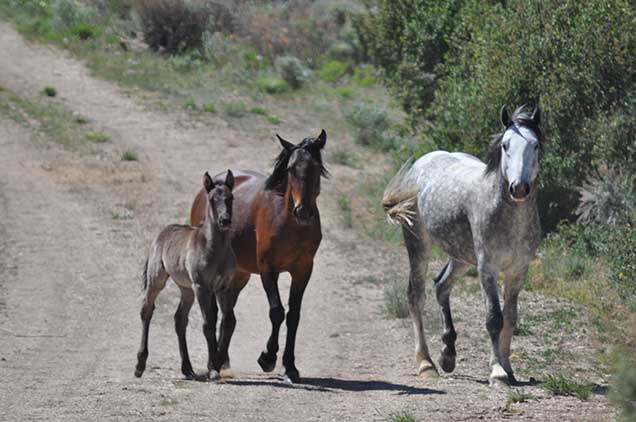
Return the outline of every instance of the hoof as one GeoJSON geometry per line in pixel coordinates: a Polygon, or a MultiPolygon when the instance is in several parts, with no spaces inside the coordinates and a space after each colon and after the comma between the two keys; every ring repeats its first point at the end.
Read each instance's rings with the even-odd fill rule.
{"type": "Polygon", "coordinates": [[[451,355],[443,353],[442,353],[438,361],[439,366],[441,367],[443,371],[447,373],[451,373],[455,369],[456,363],[456,355],[451,355]]]}
{"type": "Polygon", "coordinates": [[[220,377],[226,379],[231,379],[235,377],[234,373],[230,367],[228,366],[229,367],[225,367],[221,368],[220,373],[220,377]]]}
{"type": "Polygon", "coordinates": [[[294,369],[295,370],[289,370],[285,372],[284,377],[284,383],[288,384],[292,384],[299,383],[300,381],[300,375],[298,370],[294,369]]]}
{"type": "Polygon", "coordinates": [[[257,361],[260,366],[264,372],[271,372],[275,369],[276,363],[276,356],[275,354],[271,354],[264,352],[263,351],[257,361]]]}
{"type": "Polygon", "coordinates": [[[136,369],[134,373],[135,377],[140,378],[142,375],[144,371],[145,370],[136,369]]]}
{"type": "Polygon", "coordinates": [[[419,365],[418,374],[422,379],[428,380],[439,379],[439,374],[437,370],[434,365],[428,362],[424,361],[419,365]]]}
{"type": "Polygon", "coordinates": [[[501,386],[506,387],[510,387],[509,380],[509,376],[501,366],[497,364],[495,364],[492,369],[489,379],[489,383],[491,387],[501,386]]]}
{"type": "Polygon", "coordinates": [[[220,379],[221,379],[221,375],[215,370],[211,370],[208,375],[208,379],[211,381],[216,381],[220,379]]]}
{"type": "Polygon", "coordinates": [[[207,382],[209,379],[210,373],[200,374],[194,373],[196,372],[192,372],[190,373],[184,374],[185,379],[188,380],[202,382],[207,382]]]}

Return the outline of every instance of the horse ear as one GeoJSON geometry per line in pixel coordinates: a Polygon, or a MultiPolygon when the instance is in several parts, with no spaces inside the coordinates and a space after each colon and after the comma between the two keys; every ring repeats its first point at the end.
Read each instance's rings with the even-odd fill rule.
{"type": "Polygon", "coordinates": [[[290,151],[294,148],[294,145],[291,143],[287,141],[277,134],[276,135],[276,136],[281,144],[285,150],[290,151]]]}
{"type": "Polygon", "coordinates": [[[319,134],[318,138],[316,138],[314,142],[319,148],[319,149],[323,149],[326,143],[327,137],[326,133],[324,129],[322,129],[320,134],[319,134]]]}
{"type": "Polygon", "coordinates": [[[541,112],[539,107],[537,106],[534,110],[531,116],[532,121],[536,124],[538,125],[540,124],[541,116],[541,112]]]}
{"type": "Polygon", "coordinates": [[[505,104],[501,107],[500,116],[501,122],[504,127],[504,128],[508,128],[510,124],[510,118],[505,104]]]}
{"type": "Polygon", "coordinates": [[[207,192],[209,192],[213,189],[214,185],[214,183],[208,172],[206,171],[203,177],[203,184],[207,192]]]}
{"type": "Polygon", "coordinates": [[[234,187],[234,176],[231,170],[229,168],[227,171],[227,175],[225,180],[225,184],[231,191],[234,187]]]}

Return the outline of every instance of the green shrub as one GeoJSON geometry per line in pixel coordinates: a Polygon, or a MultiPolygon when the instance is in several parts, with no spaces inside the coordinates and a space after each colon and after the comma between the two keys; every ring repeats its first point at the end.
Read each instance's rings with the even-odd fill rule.
{"type": "Polygon", "coordinates": [[[84,40],[95,38],[98,36],[98,30],[95,26],[85,23],[80,23],[75,25],[70,29],[71,33],[79,38],[79,39],[84,40]]]}
{"type": "Polygon", "coordinates": [[[90,133],[85,136],[84,139],[89,142],[96,143],[107,143],[111,141],[111,140],[110,136],[102,134],[94,133],[90,133]]]}
{"type": "Polygon", "coordinates": [[[366,88],[375,85],[377,82],[376,73],[376,69],[371,65],[364,65],[366,66],[361,66],[355,69],[352,79],[355,83],[362,87],[366,88]]]}
{"type": "Polygon", "coordinates": [[[203,34],[207,27],[211,14],[204,1],[168,0],[134,0],[134,7],[140,19],[145,40],[152,49],[157,50],[163,49],[170,54],[178,54],[191,49],[200,49],[203,45],[203,34]]]}
{"type": "Polygon", "coordinates": [[[267,116],[266,120],[271,124],[277,125],[281,123],[282,121],[281,119],[275,116],[270,115],[268,116],[267,116]]]}
{"type": "Polygon", "coordinates": [[[612,381],[612,388],[609,396],[611,400],[620,412],[619,420],[626,422],[630,422],[636,420],[636,357],[633,351],[625,353],[620,353],[619,360],[612,381]]]}
{"type": "Polygon", "coordinates": [[[388,316],[394,318],[403,319],[409,316],[408,298],[407,291],[409,282],[404,279],[395,279],[388,282],[384,287],[384,308],[388,316]]]}
{"type": "Polygon", "coordinates": [[[185,100],[183,104],[184,108],[194,111],[198,109],[195,99],[192,97],[190,97],[185,100]]]}
{"type": "Polygon", "coordinates": [[[387,149],[387,140],[385,136],[385,132],[390,126],[390,122],[388,114],[385,109],[374,104],[361,102],[355,104],[345,112],[345,116],[350,124],[352,125],[355,131],[354,138],[357,143],[381,149],[387,149]]]}
{"type": "Polygon", "coordinates": [[[346,86],[342,87],[339,87],[335,89],[336,94],[343,98],[350,98],[353,96],[354,92],[353,88],[346,86]]]}
{"type": "Polygon", "coordinates": [[[247,107],[244,102],[240,101],[235,101],[222,104],[221,108],[223,112],[226,117],[235,118],[242,118],[248,115],[249,111],[247,107]]]}
{"type": "Polygon", "coordinates": [[[56,88],[52,87],[45,87],[43,91],[43,94],[49,97],[54,97],[57,95],[57,91],[56,88]]]}
{"type": "Polygon", "coordinates": [[[278,94],[288,92],[290,88],[286,81],[277,76],[266,76],[258,79],[256,82],[257,87],[261,90],[267,93],[272,94],[278,94]]]}
{"type": "Polygon", "coordinates": [[[348,69],[348,64],[346,63],[335,60],[327,62],[319,71],[318,74],[321,79],[328,82],[335,82],[341,78],[345,75],[348,69]]]}
{"type": "Polygon", "coordinates": [[[617,227],[607,231],[607,236],[606,245],[604,251],[611,270],[610,279],[610,286],[616,290],[621,300],[632,310],[636,310],[636,230],[631,226],[625,226],[623,227],[617,227]]]}
{"type": "Polygon", "coordinates": [[[210,102],[210,103],[205,104],[202,108],[203,111],[205,112],[212,113],[216,113],[217,111],[216,105],[215,104],[210,102]]]}
{"type": "Polygon", "coordinates": [[[593,385],[579,383],[568,378],[560,374],[555,376],[549,375],[546,378],[543,384],[543,388],[550,393],[554,395],[572,395],[577,397],[582,400],[587,400],[591,394],[593,389],[593,385]]]}
{"type": "Polygon", "coordinates": [[[283,56],[277,58],[275,61],[275,66],[276,70],[282,79],[293,89],[299,89],[303,84],[305,80],[305,68],[302,63],[298,58],[291,56],[283,56]]]}
{"type": "Polygon", "coordinates": [[[336,41],[329,47],[328,51],[328,55],[335,60],[344,62],[349,61],[354,57],[355,52],[353,47],[349,43],[342,41],[336,41]]]}
{"type": "Polygon", "coordinates": [[[136,161],[138,160],[138,156],[137,155],[134,151],[127,150],[123,152],[121,158],[122,161],[136,161]]]}
{"type": "Polygon", "coordinates": [[[264,116],[267,116],[269,112],[268,111],[266,108],[260,107],[253,107],[249,109],[249,111],[250,113],[264,116]]]}
{"type": "Polygon", "coordinates": [[[581,196],[577,210],[578,222],[587,225],[622,225],[631,223],[633,210],[636,209],[636,196],[633,192],[634,185],[634,176],[610,172],[603,176],[590,177],[579,190],[581,196]]]}
{"type": "Polygon", "coordinates": [[[390,415],[388,419],[388,422],[415,422],[417,421],[411,413],[404,411],[398,413],[390,415]]]}

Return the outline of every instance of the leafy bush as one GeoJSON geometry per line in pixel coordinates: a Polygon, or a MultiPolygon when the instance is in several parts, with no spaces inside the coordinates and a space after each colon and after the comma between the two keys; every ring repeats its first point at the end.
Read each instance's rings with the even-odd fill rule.
{"type": "Polygon", "coordinates": [[[551,375],[547,376],[543,384],[545,390],[554,395],[572,395],[577,397],[582,400],[587,400],[592,392],[593,386],[589,384],[582,384],[568,378],[560,374],[555,376],[551,375]]]}
{"type": "Polygon", "coordinates": [[[305,80],[305,69],[301,61],[297,58],[293,56],[281,56],[276,59],[274,64],[277,72],[281,77],[291,88],[296,89],[300,88],[303,84],[305,80]]]}
{"type": "Polygon", "coordinates": [[[331,44],[328,50],[328,55],[336,60],[343,61],[348,61],[352,59],[354,55],[354,49],[349,43],[342,41],[337,41],[331,44]]]}
{"type": "Polygon", "coordinates": [[[604,176],[590,177],[579,190],[581,197],[576,213],[578,216],[578,222],[584,224],[610,225],[621,224],[627,224],[631,222],[632,213],[636,206],[636,196],[633,192],[634,182],[634,176],[625,175],[616,173],[609,173],[604,176]]]}
{"type": "Polygon", "coordinates": [[[607,236],[606,247],[604,251],[607,255],[607,260],[611,269],[610,284],[617,292],[623,303],[633,310],[636,310],[636,230],[631,226],[626,226],[612,229],[608,231],[607,236]]]}
{"type": "Polygon", "coordinates": [[[95,38],[98,36],[98,29],[93,25],[88,24],[84,23],[80,23],[75,25],[70,29],[71,33],[79,38],[79,39],[84,40],[95,38]]]}
{"type": "Polygon", "coordinates": [[[621,413],[619,420],[627,422],[636,420],[636,357],[633,352],[629,353],[624,353],[620,355],[619,361],[614,375],[612,389],[610,393],[610,400],[620,409],[621,413]]]}
{"type": "Polygon", "coordinates": [[[341,78],[345,75],[348,69],[348,64],[346,63],[335,60],[327,62],[318,72],[320,78],[328,82],[335,82],[341,78]]]}
{"type": "Polygon", "coordinates": [[[387,111],[383,108],[376,105],[363,102],[355,104],[345,112],[345,116],[349,122],[355,129],[354,137],[356,142],[362,145],[370,146],[379,149],[387,149],[387,140],[385,136],[385,132],[390,126],[390,121],[387,111]]]}
{"type": "Polygon", "coordinates": [[[57,95],[57,91],[56,88],[47,86],[47,87],[44,88],[43,93],[45,95],[49,97],[54,97],[57,95]]]}
{"type": "Polygon", "coordinates": [[[259,89],[270,94],[276,94],[283,93],[289,91],[290,87],[284,80],[277,76],[272,75],[259,78],[256,83],[259,89]]]}
{"type": "Polygon", "coordinates": [[[150,47],[155,50],[163,49],[170,54],[178,54],[191,49],[200,49],[202,45],[203,34],[207,27],[211,13],[203,1],[169,0],[134,0],[134,7],[141,20],[144,38],[150,47]]]}

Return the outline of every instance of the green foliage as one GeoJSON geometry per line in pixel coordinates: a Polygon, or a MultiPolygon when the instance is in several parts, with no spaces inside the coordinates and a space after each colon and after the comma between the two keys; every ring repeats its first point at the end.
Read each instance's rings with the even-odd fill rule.
{"type": "Polygon", "coordinates": [[[342,194],[337,201],[338,207],[341,212],[342,221],[345,228],[353,228],[353,219],[351,202],[351,198],[342,194]]]}
{"type": "Polygon", "coordinates": [[[235,101],[233,102],[229,102],[225,103],[221,106],[223,113],[226,117],[235,118],[242,118],[248,115],[249,111],[247,107],[244,102],[240,101],[235,101]]]}
{"type": "Polygon", "coordinates": [[[626,422],[630,422],[636,420],[636,356],[633,351],[627,352],[620,354],[612,382],[612,388],[609,397],[614,404],[621,412],[618,420],[626,422]]]}
{"type": "Polygon", "coordinates": [[[43,91],[43,94],[49,97],[54,97],[57,95],[57,91],[56,88],[52,87],[45,87],[43,91]]]}
{"type": "Polygon", "coordinates": [[[357,168],[359,165],[359,158],[353,153],[348,149],[340,147],[333,150],[329,160],[334,162],[334,163],[354,168],[357,168]]]}
{"type": "Polygon", "coordinates": [[[376,69],[371,65],[364,65],[356,68],[353,74],[352,80],[358,85],[364,88],[367,88],[376,84],[377,82],[376,73],[376,69]]]}
{"type": "Polygon", "coordinates": [[[354,92],[353,88],[346,86],[342,86],[344,87],[338,87],[335,89],[335,93],[341,97],[347,99],[345,98],[350,98],[353,96],[354,92]]]}
{"type": "Polygon", "coordinates": [[[390,415],[388,419],[389,422],[416,422],[416,420],[414,416],[408,412],[404,411],[398,413],[390,415]]]}
{"type": "Polygon", "coordinates": [[[344,113],[347,120],[353,127],[355,131],[354,136],[355,141],[361,145],[370,146],[379,149],[384,150],[388,149],[389,144],[384,134],[390,126],[390,120],[386,109],[377,105],[364,102],[360,102],[353,105],[344,113]]]}
{"type": "Polygon", "coordinates": [[[268,76],[262,77],[256,80],[256,84],[259,89],[267,93],[272,94],[278,94],[283,93],[289,91],[290,87],[285,80],[277,76],[272,75],[268,76]]]}
{"type": "Polygon", "coordinates": [[[507,411],[512,411],[512,405],[518,403],[524,403],[531,400],[535,400],[536,397],[522,390],[517,390],[515,389],[508,392],[506,400],[504,407],[507,411]]]}
{"type": "Polygon", "coordinates": [[[215,104],[210,102],[204,105],[203,105],[202,109],[204,112],[211,113],[216,113],[217,111],[216,105],[215,104]]]}
{"type": "Polygon", "coordinates": [[[405,277],[388,281],[384,288],[384,310],[389,317],[401,319],[409,317],[408,294],[407,296],[408,282],[405,277]]]}
{"type": "Polygon", "coordinates": [[[553,395],[572,395],[582,400],[587,400],[591,394],[594,386],[590,384],[582,384],[570,379],[560,373],[559,375],[554,376],[548,375],[543,383],[543,387],[545,390],[553,395]]]}
{"type": "Polygon", "coordinates": [[[195,99],[192,97],[190,97],[185,100],[183,104],[184,108],[194,111],[198,109],[195,99]]]}
{"type": "Polygon", "coordinates": [[[134,151],[128,150],[127,150],[122,153],[121,158],[122,161],[136,161],[138,160],[138,156],[137,155],[134,151]]]}
{"type": "Polygon", "coordinates": [[[99,32],[97,27],[93,25],[85,23],[79,23],[70,28],[70,32],[77,37],[82,40],[86,40],[91,39],[97,37],[99,32]]]}
{"type": "Polygon", "coordinates": [[[336,82],[345,75],[348,69],[348,65],[347,63],[335,60],[333,60],[324,64],[320,70],[319,69],[318,76],[323,80],[329,82],[336,82]]]}
{"type": "Polygon", "coordinates": [[[281,56],[276,59],[274,64],[277,72],[284,81],[293,89],[299,89],[303,84],[305,80],[305,68],[302,63],[298,58],[291,56],[281,56]]]}
{"type": "Polygon", "coordinates": [[[266,119],[270,124],[278,125],[278,124],[282,123],[282,120],[276,116],[270,115],[268,115],[266,119]]]}
{"type": "Polygon", "coordinates": [[[628,224],[632,222],[632,213],[636,206],[636,195],[633,191],[634,187],[634,175],[630,176],[618,173],[609,172],[604,176],[590,177],[579,190],[581,196],[576,213],[579,217],[577,221],[583,224],[605,225],[628,224]]]}
{"type": "Polygon", "coordinates": [[[629,308],[636,311],[636,232],[632,226],[626,226],[612,229],[607,231],[607,238],[604,249],[611,270],[610,279],[610,285],[615,289],[623,303],[630,307],[629,308]]]}
{"type": "Polygon", "coordinates": [[[266,108],[260,107],[253,107],[249,109],[249,111],[250,113],[264,116],[268,115],[268,111],[266,108]]]}
{"type": "Polygon", "coordinates": [[[96,143],[107,143],[111,141],[111,140],[110,136],[102,134],[96,133],[90,133],[86,135],[85,135],[84,139],[89,142],[96,143]]]}

